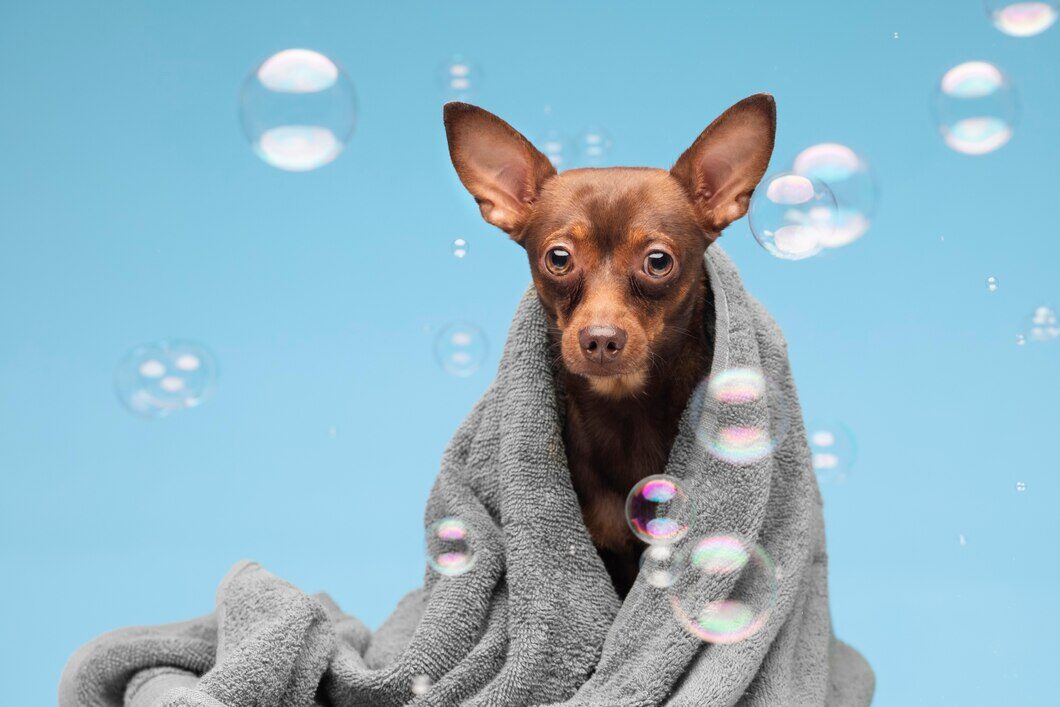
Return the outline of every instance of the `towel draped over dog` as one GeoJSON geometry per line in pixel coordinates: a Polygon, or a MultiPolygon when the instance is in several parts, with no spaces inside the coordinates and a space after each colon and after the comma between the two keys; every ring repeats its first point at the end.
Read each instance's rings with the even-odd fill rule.
{"type": "MultiPolygon", "coordinates": [[[[826,556],[821,503],[782,335],[763,307],[746,293],[733,264],[715,244],[704,259],[715,301],[716,335],[712,372],[734,367],[759,368],[777,387],[793,422],[773,453],[758,461],[737,466],[710,455],[696,433],[707,413],[700,385],[683,415],[665,472],[682,480],[698,509],[688,539],[724,533],[758,542],[778,566],[775,600],[760,631],[733,644],[703,643],[675,621],[669,593],[680,589],[703,601],[722,599],[734,590],[735,577],[697,577],[668,591],[651,585],[642,571],[626,600],[621,602],[585,527],[564,453],[562,396],[550,349],[546,314],[532,288],[518,306],[495,380],[450,441],[427,505],[426,524],[453,515],[466,523],[476,555],[472,570],[457,576],[442,576],[428,569],[424,587],[407,595],[377,632],[344,613],[325,595],[309,596],[250,561],[237,564],[220,584],[215,613],[186,623],[118,630],[90,642],[70,659],[60,684],[59,707],[130,705],[137,707],[332,707],[561,705],[571,707],[869,705],[875,685],[872,670],[857,652],[834,638],[829,615],[826,556]]],[[[745,425],[776,425],[777,412],[765,398],[741,409],[745,425]]]]}

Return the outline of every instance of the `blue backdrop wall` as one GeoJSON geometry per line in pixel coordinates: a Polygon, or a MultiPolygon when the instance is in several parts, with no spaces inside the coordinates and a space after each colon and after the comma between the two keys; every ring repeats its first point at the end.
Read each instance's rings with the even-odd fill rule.
{"type": "Polygon", "coordinates": [[[0,600],[0,680],[4,704],[50,704],[66,656],[89,638],[120,625],[174,621],[211,610],[214,586],[233,562],[248,556],[309,591],[327,589],[342,606],[376,625],[423,574],[421,511],[445,441],[490,381],[509,318],[529,279],[522,250],[485,224],[453,174],[444,144],[437,67],[455,52],[474,58],[483,73],[477,100],[531,136],[601,124],[614,139],[611,163],[667,167],[718,112],[750,92],[772,91],[779,107],[778,170],[809,144],[831,140],[853,145],[873,166],[881,189],[878,216],[869,234],[852,246],[801,263],[777,260],[755,245],[744,220],[730,226],[723,243],[786,332],[806,414],[841,419],[857,438],[858,458],[845,483],[825,484],[835,630],[868,656],[878,673],[878,705],[1052,704],[1057,631],[1057,444],[1060,341],[1017,347],[1014,339],[1036,306],[1060,304],[1060,241],[1053,218],[1060,151],[1060,27],[1023,40],[998,33],[977,2],[533,2],[62,2],[0,4],[0,600]],[[341,62],[356,87],[360,120],[348,148],[334,163],[302,175],[280,171],[255,158],[238,125],[240,83],[260,59],[286,47],[311,47],[341,62]],[[209,344],[222,366],[217,395],[204,406],[155,421],[138,420],[119,404],[112,387],[113,368],[131,346],[165,337],[189,337],[209,344]],[[938,78],[948,67],[977,58],[1005,68],[1020,94],[1021,116],[1010,144],[981,158],[953,153],[940,140],[928,106],[938,78]],[[433,332],[457,318],[478,323],[492,344],[484,367],[468,379],[445,375],[431,355],[433,332]],[[453,258],[448,245],[459,236],[470,242],[468,257],[453,258]]]}

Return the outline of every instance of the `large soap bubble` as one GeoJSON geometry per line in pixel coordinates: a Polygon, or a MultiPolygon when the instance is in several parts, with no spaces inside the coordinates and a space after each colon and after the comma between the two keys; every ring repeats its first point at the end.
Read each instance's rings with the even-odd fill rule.
{"type": "Polygon", "coordinates": [[[270,56],[247,77],[241,92],[240,115],[243,128],[257,155],[268,164],[287,171],[310,171],[331,162],[341,153],[353,132],[356,119],[356,104],[352,83],[335,62],[323,54],[307,49],[287,49],[270,56]]]}
{"type": "Polygon", "coordinates": [[[752,195],[748,215],[750,230],[759,244],[769,253],[779,258],[791,260],[805,259],[819,253],[831,239],[837,217],[835,197],[829,187],[819,179],[792,173],[781,173],[765,178],[752,195]]]}
{"type": "Polygon", "coordinates": [[[1055,2],[1009,2],[1005,0],[986,0],[986,9],[995,27],[1005,34],[1016,37],[1028,37],[1042,33],[1056,22],[1058,15],[1057,7],[1055,2]]]}
{"type": "Polygon", "coordinates": [[[1011,139],[1017,114],[1017,101],[1015,91],[1006,75],[994,65],[983,61],[972,61],[955,66],[944,74],[940,80],[934,100],[935,115],[939,130],[947,146],[960,153],[971,155],[982,155],[999,149],[1011,139]]]}
{"type": "Polygon", "coordinates": [[[130,351],[117,366],[115,373],[115,386],[119,399],[131,412],[144,417],[163,417],[177,411],[201,405],[213,393],[217,378],[217,365],[213,354],[204,346],[194,342],[178,340],[163,340],[138,346],[130,351]]]}
{"type": "Polygon", "coordinates": [[[636,484],[627,496],[626,507],[626,517],[630,528],[637,537],[646,543],[666,545],[679,541],[688,531],[694,516],[694,506],[680,480],[672,476],[660,474],[646,477],[636,484]]]}
{"type": "Polygon", "coordinates": [[[821,235],[820,240],[823,246],[834,248],[849,244],[861,237],[868,229],[875,212],[877,191],[873,174],[865,159],[848,146],[837,143],[820,143],[807,148],[798,154],[793,163],[793,173],[816,179],[826,184],[834,195],[837,205],[834,222],[830,231],[826,229],[821,235]]]}

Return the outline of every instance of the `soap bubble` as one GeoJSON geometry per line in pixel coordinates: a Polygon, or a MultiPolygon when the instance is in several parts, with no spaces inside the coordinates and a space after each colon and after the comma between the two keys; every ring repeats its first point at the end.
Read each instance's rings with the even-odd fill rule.
{"type": "Polygon", "coordinates": [[[1016,337],[1016,342],[1018,346],[1024,346],[1026,342],[1026,337],[1022,334],[1017,334],[1016,337]]]}
{"type": "Polygon", "coordinates": [[[612,139],[601,127],[590,127],[582,132],[577,139],[579,155],[582,163],[587,166],[598,167],[606,163],[613,145],[612,139]]]}
{"type": "Polygon", "coordinates": [[[997,278],[993,276],[989,276],[986,281],[987,289],[990,292],[994,292],[998,289],[999,283],[997,278]]]}
{"type": "Polygon", "coordinates": [[[434,350],[436,360],[448,374],[460,377],[468,377],[478,370],[485,358],[487,351],[487,341],[484,333],[476,325],[466,322],[456,322],[447,325],[441,329],[435,337],[434,350]]]}
{"type": "Polygon", "coordinates": [[[642,554],[640,561],[640,571],[649,585],[658,588],[668,588],[676,581],[675,552],[672,546],[655,544],[648,547],[642,554]]]}
{"type": "Polygon", "coordinates": [[[674,477],[662,474],[648,476],[636,484],[627,497],[625,509],[627,522],[635,535],[646,543],[663,545],[675,543],[685,536],[694,517],[694,507],[681,482],[674,477]]]}
{"type": "Polygon", "coordinates": [[[454,256],[459,259],[463,259],[469,252],[469,244],[464,238],[455,238],[451,244],[451,251],[454,256]]]}
{"type": "Polygon", "coordinates": [[[1008,2],[1004,0],[986,0],[986,8],[995,27],[1005,34],[1016,37],[1027,37],[1036,35],[1043,32],[1054,24],[1058,16],[1058,10],[1055,2],[1008,2]]]}
{"type": "Polygon", "coordinates": [[[432,569],[445,576],[457,576],[469,571],[475,565],[476,557],[469,529],[463,521],[455,517],[445,517],[431,524],[428,529],[426,547],[428,563],[432,569]]]}
{"type": "Polygon", "coordinates": [[[707,384],[699,428],[696,433],[710,454],[726,462],[736,465],[752,464],[769,456],[785,437],[791,425],[791,414],[779,387],[759,370],[751,368],[736,367],[723,370],[711,377],[707,384]]]}
{"type": "Polygon", "coordinates": [[[433,684],[429,676],[421,674],[414,676],[411,685],[411,690],[414,696],[421,696],[425,694],[429,691],[433,684]]]}
{"type": "Polygon", "coordinates": [[[998,149],[1010,140],[1018,111],[1015,91],[1005,74],[994,65],[981,61],[972,61],[955,66],[944,74],[940,81],[934,100],[935,115],[941,135],[951,149],[969,155],[982,155],[998,149]]]}
{"type": "Polygon", "coordinates": [[[1060,338],[1060,321],[1055,310],[1047,306],[1040,306],[1035,308],[1029,319],[1028,332],[1029,340],[1033,342],[1042,342],[1053,341],[1060,338]]]}
{"type": "Polygon", "coordinates": [[[805,149],[796,156],[793,165],[793,173],[813,178],[827,185],[833,194],[837,204],[831,230],[821,234],[821,245],[834,248],[844,246],[860,238],[868,229],[875,212],[876,192],[875,180],[867,162],[851,148],[838,143],[821,143],[805,149]]]}
{"type": "Polygon", "coordinates": [[[287,49],[274,54],[259,65],[246,79],[241,90],[240,113],[242,126],[257,155],[268,164],[283,170],[299,172],[313,170],[333,161],[343,150],[354,130],[356,118],[356,104],[353,86],[349,79],[333,60],[315,51],[304,49],[287,49]]]}
{"type": "Polygon", "coordinates": [[[131,412],[146,417],[164,417],[172,412],[201,405],[212,393],[216,384],[217,368],[214,356],[203,346],[193,342],[177,340],[163,340],[135,347],[120,361],[115,373],[115,388],[120,399],[131,412]]]}
{"type": "Polygon", "coordinates": [[[693,635],[708,643],[733,644],[746,639],[758,632],[766,623],[776,603],[778,582],[775,565],[763,548],[733,535],[718,535],[704,538],[682,553],[680,579],[671,590],[671,601],[677,621],[693,635]]]}
{"type": "Polygon", "coordinates": [[[1016,491],[1021,493],[1026,491],[1026,483],[1022,481],[1016,481],[1016,491]]]}
{"type": "Polygon", "coordinates": [[[819,253],[832,237],[837,218],[835,197],[827,185],[815,178],[789,173],[781,173],[765,179],[753,193],[748,214],[750,228],[757,242],[770,253],[778,258],[796,260],[807,258],[819,253]]]}
{"type": "Polygon", "coordinates": [[[807,427],[807,437],[811,453],[812,464],[819,481],[845,481],[856,456],[856,449],[852,432],[844,425],[836,421],[821,420],[811,422],[807,427]]]}
{"type": "Polygon", "coordinates": [[[479,89],[482,77],[477,64],[468,58],[458,54],[451,57],[440,66],[438,72],[439,83],[446,100],[466,101],[474,97],[479,89]]]}
{"type": "Polygon", "coordinates": [[[539,149],[550,161],[556,170],[567,169],[570,165],[572,148],[569,140],[563,132],[557,129],[549,129],[543,133],[538,143],[539,149]]]}

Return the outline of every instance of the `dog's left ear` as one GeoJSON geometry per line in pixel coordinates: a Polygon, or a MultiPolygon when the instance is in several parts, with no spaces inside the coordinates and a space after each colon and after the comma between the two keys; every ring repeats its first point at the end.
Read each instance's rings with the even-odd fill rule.
{"type": "Polygon", "coordinates": [[[775,100],[768,94],[755,94],[733,105],[707,127],[677,161],[670,174],[680,182],[692,201],[701,226],[715,238],[724,228],[747,212],[751,194],[765,173],[774,147],[776,124],[775,100]]]}

